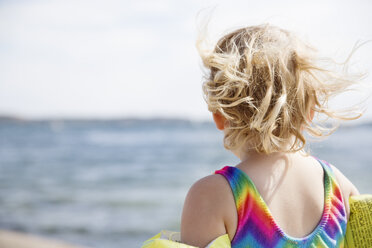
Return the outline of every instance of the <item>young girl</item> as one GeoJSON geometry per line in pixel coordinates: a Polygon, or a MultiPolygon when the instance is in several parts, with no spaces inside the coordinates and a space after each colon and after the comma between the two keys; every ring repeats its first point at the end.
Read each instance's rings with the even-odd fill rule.
{"type": "Polygon", "coordinates": [[[203,85],[205,99],[217,128],[224,132],[224,146],[238,157],[241,162],[234,166],[226,166],[199,180],[189,190],[184,205],[181,223],[181,242],[193,246],[204,247],[221,235],[228,234],[232,248],[265,247],[343,247],[346,225],[349,213],[348,200],[350,196],[358,194],[358,190],[337,168],[325,161],[312,156],[304,151],[305,139],[303,131],[321,137],[328,130],[312,121],[315,112],[332,118],[343,119],[357,119],[360,114],[353,116],[342,116],[326,107],[330,97],[342,92],[355,82],[345,75],[339,75],[326,70],[319,66],[319,62],[312,49],[288,31],[269,25],[259,25],[239,29],[222,37],[211,53],[199,49],[204,64],[208,69],[208,76],[203,85]]]}

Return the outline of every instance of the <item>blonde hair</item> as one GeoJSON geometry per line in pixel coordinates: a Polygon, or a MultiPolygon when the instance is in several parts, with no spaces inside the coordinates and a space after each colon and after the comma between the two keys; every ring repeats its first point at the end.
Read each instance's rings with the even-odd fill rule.
{"type": "Polygon", "coordinates": [[[347,120],[360,118],[361,113],[344,112],[337,112],[328,108],[328,101],[331,97],[347,90],[357,81],[346,73],[335,73],[319,66],[320,59],[315,55],[315,50],[300,40],[290,32],[274,26],[265,24],[263,25],[246,27],[238,29],[224,36],[218,41],[213,50],[203,50],[202,45],[203,41],[199,36],[197,47],[204,65],[208,69],[205,78],[203,85],[204,98],[208,106],[209,111],[219,114],[226,118],[228,124],[225,130],[224,145],[226,149],[234,149],[248,142],[257,152],[267,154],[275,152],[291,152],[302,150],[307,142],[301,130],[305,130],[311,135],[320,137],[328,135],[334,131],[336,127],[329,128],[312,122],[310,116],[311,109],[316,113],[321,113],[333,119],[347,120]],[[290,148],[284,148],[290,143],[290,148]]]}

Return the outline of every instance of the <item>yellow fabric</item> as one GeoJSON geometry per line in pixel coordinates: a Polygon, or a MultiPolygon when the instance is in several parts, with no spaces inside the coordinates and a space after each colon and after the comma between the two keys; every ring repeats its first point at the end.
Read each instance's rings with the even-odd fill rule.
{"type": "MultiPolygon", "coordinates": [[[[180,232],[176,232],[164,230],[161,231],[161,232],[157,234],[153,237],[149,239],[144,242],[141,248],[197,248],[197,247],[181,243],[180,242],[180,232]]],[[[207,248],[231,248],[231,245],[230,240],[228,234],[225,234],[218,237],[209,243],[206,247],[207,248]]]]}
{"type": "Polygon", "coordinates": [[[347,247],[350,248],[372,247],[372,195],[366,195],[362,195],[352,196],[349,198],[350,214],[347,226],[346,233],[346,239],[347,247]]]}
{"type": "Polygon", "coordinates": [[[218,237],[213,241],[212,242],[209,246],[206,247],[210,248],[231,248],[231,245],[230,240],[228,234],[225,234],[218,237]]]}

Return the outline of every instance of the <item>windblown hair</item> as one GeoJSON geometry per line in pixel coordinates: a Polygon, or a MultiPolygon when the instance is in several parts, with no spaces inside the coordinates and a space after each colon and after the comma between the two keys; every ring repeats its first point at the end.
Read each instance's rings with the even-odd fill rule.
{"type": "Polygon", "coordinates": [[[212,50],[203,50],[201,44],[203,40],[199,38],[197,44],[198,49],[204,65],[208,69],[203,86],[204,98],[208,106],[209,111],[219,114],[226,118],[228,124],[225,129],[224,145],[226,149],[234,149],[248,142],[251,148],[255,149],[258,153],[269,154],[275,152],[291,152],[302,150],[306,143],[303,130],[314,136],[325,136],[333,132],[336,127],[328,128],[310,121],[311,109],[316,113],[321,113],[333,119],[349,120],[359,118],[362,114],[355,112],[336,112],[328,108],[328,101],[331,97],[349,89],[357,81],[345,73],[335,73],[320,66],[321,59],[317,57],[313,48],[301,41],[290,32],[271,25],[266,24],[241,28],[222,37],[212,50]]]}

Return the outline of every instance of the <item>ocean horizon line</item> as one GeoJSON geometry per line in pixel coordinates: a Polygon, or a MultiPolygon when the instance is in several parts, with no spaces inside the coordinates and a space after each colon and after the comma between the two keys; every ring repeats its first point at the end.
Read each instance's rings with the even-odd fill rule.
{"type": "MultiPolygon", "coordinates": [[[[15,115],[0,115],[0,123],[5,122],[29,123],[36,122],[49,122],[53,123],[64,122],[87,122],[85,123],[94,122],[121,122],[125,124],[142,123],[173,124],[213,124],[212,118],[208,119],[198,118],[179,117],[175,116],[174,117],[168,116],[150,116],[146,117],[142,116],[124,116],[110,117],[86,116],[78,117],[74,116],[52,117],[31,117],[15,115]]],[[[340,126],[346,127],[351,126],[372,126],[372,119],[362,120],[348,121],[340,121],[340,126]]],[[[333,123],[331,122],[325,122],[326,125],[333,123]]]]}

